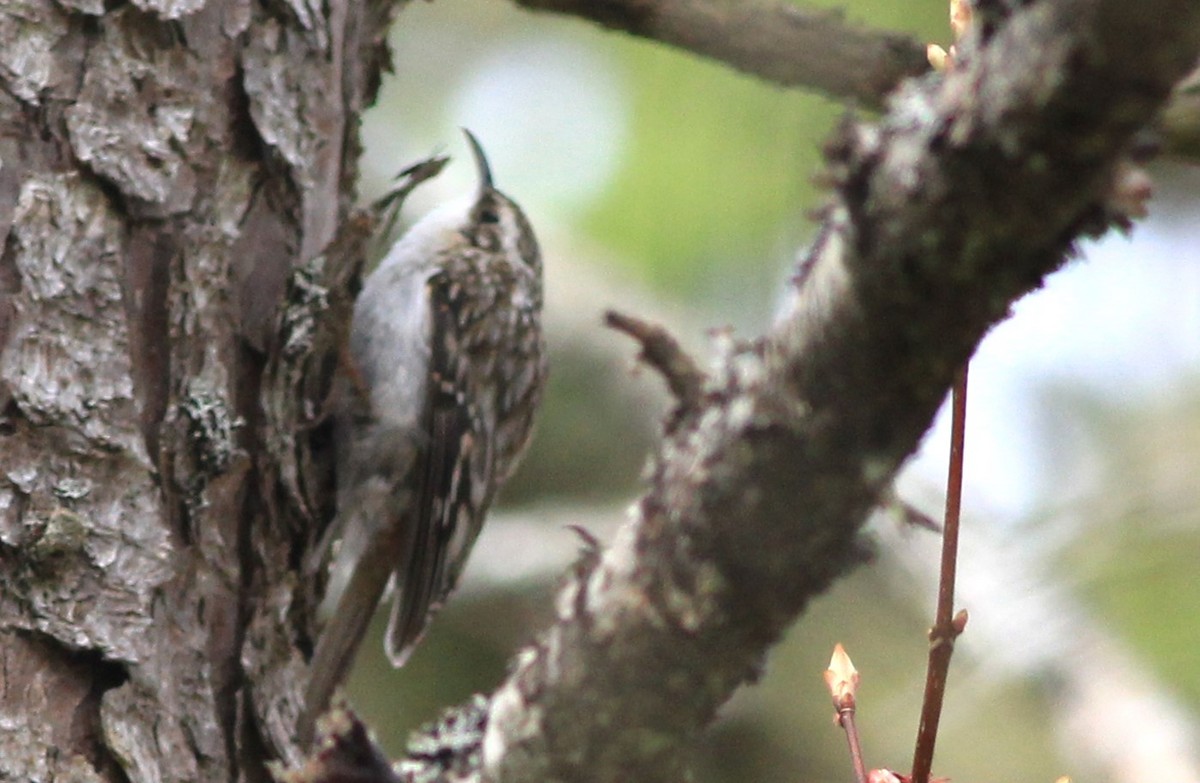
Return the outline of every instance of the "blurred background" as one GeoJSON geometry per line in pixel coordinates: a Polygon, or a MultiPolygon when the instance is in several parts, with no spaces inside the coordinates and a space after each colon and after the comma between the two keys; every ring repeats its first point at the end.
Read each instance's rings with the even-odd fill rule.
{"type": "MultiPolygon", "coordinates": [[[[666,323],[700,356],[708,352],[709,328],[727,326],[748,337],[767,329],[794,257],[815,229],[806,216],[823,198],[813,183],[823,141],[846,108],[814,96],[782,90],[689,55],[569,19],[532,14],[495,0],[444,0],[407,5],[394,29],[395,72],[364,120],[364,200],[379,195],[400,168],[440,150],[456,158],[448,171],[409,200],[406,220],[474,187],[474,172],[457,128],[470,127],[487,149],[498,185],[519,201],[537,228],[547,264],[547,326],[554,366],[532,451],[484,530],[463,585],[408,666],[392,672],[376,638],[363,646],[349,692],[393,754],[401,754],[408,731],[476,691],[489,692],[503,678],[508,656],[548,620],[552,589],[580,543],[564,525],[581,524],[608,541],[639,490],[639,473],[667,404],[657,376],[635,370],[633,344],[601,326],[601,313],[610,306],[666,323]]],[[[958,603],[972,614],[954,662],[935,771],[959,781],[1145,781],[1200,782],[1200,306],[1200,170],[1164,161],[1153,169],[1158,195],[1131,237],[1107,236],[1032,295],[987,339],[972,365],[966,458],[967,487],[958,603]]],[[[870,526],[879,556],[816,602],[769,658],[766,678],[736,695],[696,755],[698,781],[846,781],[852,775],[821,677],[835,641],[845,643],[863,677],[859,719],[869,765],[907,770],[919,708],[940,540],[882,513],[870,526]]],[[[848,17],[946,44],[945,0],[847,0],[848,17]]],[[[900,495],[936,517],[941,511],[948,434],[942,421],[900,478],[900,495]]]]}

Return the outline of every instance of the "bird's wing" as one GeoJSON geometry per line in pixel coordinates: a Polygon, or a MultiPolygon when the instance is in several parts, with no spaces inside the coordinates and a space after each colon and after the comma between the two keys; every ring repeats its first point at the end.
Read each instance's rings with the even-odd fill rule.
{"type": "Polygon", "coordinates": [[[455,545],[465,530],[473,531],[478,529],[479,487],[488,485],[483,427],[472,389],[470,324],[462,306],[463,291],[443,273],[429,279],[432,331],[426,432],[430,435],[418,466],[413,506],[406,515],[413,528],[413,547],[406,561],[397,562],[396,581],[397,590],[385,639],[385,649],[394,666],[402,666],[423,634],[430,615],[438,609],[452,586],[446,575],[460,570],[462,564],[448,561],[466,558],[473,535],[464,547],[455,545]]]}

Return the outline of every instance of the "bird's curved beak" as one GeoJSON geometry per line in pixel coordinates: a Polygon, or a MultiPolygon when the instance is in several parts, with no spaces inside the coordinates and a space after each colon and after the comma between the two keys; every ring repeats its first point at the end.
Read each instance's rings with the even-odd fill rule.
{"type": "Polygon", "coordinates": [[[480,180],[480,191],[481,193],[494,189],[491,170],[485,154],[477,138],[467,128],[461,128],[464,134],[470,147],[478,169],[480,180]]]}

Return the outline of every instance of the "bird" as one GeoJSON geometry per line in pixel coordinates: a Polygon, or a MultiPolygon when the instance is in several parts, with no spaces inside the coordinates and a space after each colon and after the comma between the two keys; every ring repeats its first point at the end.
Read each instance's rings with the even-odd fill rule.
{"type": "Polygon", "coordinates": [[[330,530],[339,538],[327,598],[337,595],[334,611],[316,641],[300,726],[301,739],[311,739],[312,726],[345,675],[390,579],[394,590],[384,649],[393,666],[403,666],[459,579],[494,498],[526,452],[547,376],[546,346],[541,323],[543,292],[541,252],[531,224],[518,204],[495,187],[487,158],[476,136],[463,129],[478,171],[479,187],[469,197],[442,205],[421,219],[391,247],[377,268],[365,278],[351,318],[347,373],[334,421],[338,512],[330,530]]]}

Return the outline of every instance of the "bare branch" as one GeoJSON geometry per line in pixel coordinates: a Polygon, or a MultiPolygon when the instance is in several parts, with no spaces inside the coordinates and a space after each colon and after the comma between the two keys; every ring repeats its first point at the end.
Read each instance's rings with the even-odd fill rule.
{"type": "Polygon", "coordinates": [[[610,310],[605,315],[605,323],[610,327],[629,335],[642,345],[641,360],[658,371],[665,379],[671,393],[678,402],[680,415],[696,410],[700,402],[705,376],[695,362],[682,348],[666,329],[640,319],[610,310]]]}
{"type": "Polygon", "coordinates": [[[804,86],[840,100],[854,100],[869,108],[881,108],[885,97],[903,78],[927,72],[925,45],[905,35],[848,24],[837,10],[806,9],[784,2],[727,2],[712,0],[515,0],[517,4],[533,10],[569,14],[590,20],[606,27],[666,43],[728,64],[737,69],[787,87],[804,86]]]}

